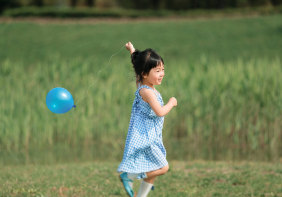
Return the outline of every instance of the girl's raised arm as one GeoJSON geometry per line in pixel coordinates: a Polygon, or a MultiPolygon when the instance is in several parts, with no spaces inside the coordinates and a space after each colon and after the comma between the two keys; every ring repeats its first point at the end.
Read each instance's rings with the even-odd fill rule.
{"type": "MultiPolygon", "coordinates": [[[[133,52],[134,54],[135,50],[135,49],[132,43],[130,42],[129,42],[125,44],[126,49],[130,52],[131,56],[133,52]]],[[[140,83],[137,77],[136,80],[136,86],[138,89],[138,84],[140,83]]]]}
{"type": "Polygon", "coordinates": [[[125,44],[126,49],[130,52],[131,55],[135,50],[135,49],[131,42],[129,42],[125,44]]]}

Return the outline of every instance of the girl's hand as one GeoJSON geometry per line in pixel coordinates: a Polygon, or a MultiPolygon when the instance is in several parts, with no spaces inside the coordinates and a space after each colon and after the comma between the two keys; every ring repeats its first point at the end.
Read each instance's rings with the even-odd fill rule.
{"type": "Polygon", "coordinates": [[[174,107],[177,106],[177,101],[175,97],[171,97],[169,100],[169,104],[170,102],[174,107]]]}
{"type": "Polygon", "coordinates": [[[125,44],[126,49],[131,52],[129,53],[132,54],[135,50],[135,48],[133,46],[131,42],[129,42],[125,44]]]}

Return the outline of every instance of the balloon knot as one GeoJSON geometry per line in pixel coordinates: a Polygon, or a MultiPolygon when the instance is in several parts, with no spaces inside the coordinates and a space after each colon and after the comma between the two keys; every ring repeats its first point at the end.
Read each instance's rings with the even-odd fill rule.
{"type": "Polygon", "coordinates": [[[73,105],[73,108],[76,108],[76,105],[73,105]]]}

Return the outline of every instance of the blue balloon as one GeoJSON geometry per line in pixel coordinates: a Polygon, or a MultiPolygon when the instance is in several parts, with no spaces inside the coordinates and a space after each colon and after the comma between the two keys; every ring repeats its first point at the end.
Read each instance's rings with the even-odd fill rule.
{"type": "Polygon", "coordinates": [[[73,98],[69,91],[65,89],[60,87],[57,87],[49,91],[46,97],[46,104],[49,110],[53,112],[54,113],[60,114],[68,112],[68,111],[74,107],[76,107],[74,104],[73,98]]]}

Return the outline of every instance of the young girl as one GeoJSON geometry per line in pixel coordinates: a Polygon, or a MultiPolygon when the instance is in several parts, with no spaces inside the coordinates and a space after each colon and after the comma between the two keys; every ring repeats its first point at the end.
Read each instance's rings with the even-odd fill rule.
{"type": "Polygon", "coordinates": [[[133,179],[143,179],[138,192],[138,197],[143,197],[147,196],[152,187],[156,177],[164,174],[168,171],[169,167],[166,157],[166,151],[163,144],[162,137],[162,132],[164,117],[175,106],[177,106],[177,101],[173,96],[165,106],[159,92],[155,89],[154,85],[160,85],[164,76],[164,61],[154,50],[148,49],[141,51],[135,50],[132,44],[129,41],[125,46],[131,55],[131,59],[136,75],[136,80],[137,90],[135,94],[135,99],[133,104],[128,132],[122,161],[118,168],[118,172],[122,172],[120,178],[126,191],[129,196],[134,196],[133,187],[133,179]]]}

